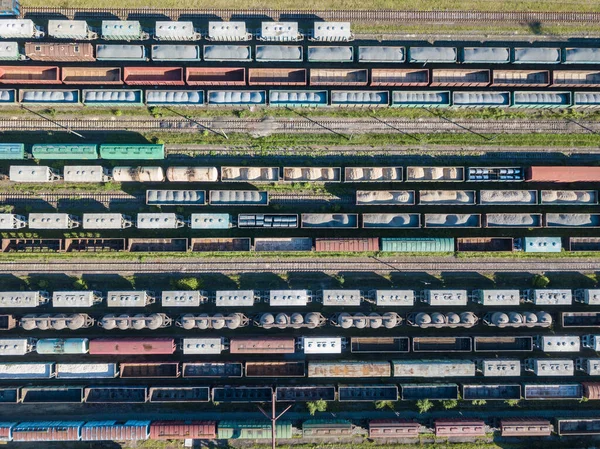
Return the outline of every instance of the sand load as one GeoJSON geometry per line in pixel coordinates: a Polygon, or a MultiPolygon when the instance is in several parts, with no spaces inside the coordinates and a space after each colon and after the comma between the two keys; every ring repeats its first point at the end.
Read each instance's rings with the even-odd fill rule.
{"type": "Polygon", "coordinates": [[[420,204],[454,204],[458,205],[463,204],[475,204],[475,191],[435,190],[420,191],[420,204]]]}
{"type": "Polygon", "coordinates": [[[482,190],[480,193],[480,204],[537,204],[537,191],[533,190],[482,190]]]}
{"type": "Polygon", "coordinates": [[[420,228],[420,214],[369,214],[365,213],[363,216],[363,228],[420,228]]]}
{"type": "Polygon", "coordinates": [[[541,227],[542,223],[541,214],[486,214],[486,227],[529,227],[527,228],[541,227]]]}
{"type": "Polygon", "coordinates": [[[564,214],[548,213],[546,216],[546,227],[598,227],[600,224],[600,214],[564,214]]]}
{"type": "Polygon", "coordinates": [[[407,167],[407,181],[464,181],[464,167],[407,167]]]}
{"type": "Polygon", "coordinates": [[[481,226],[481,221],[480,223],[481,216],[477,214],[425,214],[425,227],[447,227],[451,228],[456,227],[475,228],[481,226]]]}
{"type": "Polygon", "coordinates": [[[415,195],[414,191],[356,191],[356,205],[413,205],[415,195]]]}
{"type": "Polygon", "coordinates": [[[339,182],[341,177],[341,169],[337,168],[311,167],[284,167],[284,181],[299,182],[339,182]]]}
{"type": "Polygon", "coordinates": [[[379,182],[402,181],[402,167],[347,167],[345,170],[345,182],[379,182]]]}
{"type": "Polygon", "coordinates": [[[543,190],[541,193],[541,204],[564,204],[566,205],[571,204],[598,204],[598,196],[597,191],[569,190],[543,190]]]}

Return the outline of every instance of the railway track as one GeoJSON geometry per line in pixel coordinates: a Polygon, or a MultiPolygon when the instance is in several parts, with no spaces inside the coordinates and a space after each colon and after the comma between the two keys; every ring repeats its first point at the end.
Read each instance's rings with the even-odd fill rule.
{"type": "Polygon", "coordinates": [[[566,120],[527,120],[517,119],[497,120],[463,119],[449,120],[442,118],[414,119],[350,119],[312,118],[224,119],[215,118],[203,119],[188,119],[182,118],[97,120],[93,119],[56,119],[52,122],[39,118],[30,119],[0,119],[0,129],[7,131],[60,131],[69,130],[81,132],[86,131],[131,131],[148,132],[157,131],[198,132],[210,129],[215,132],[264,134],[297,132],[306,133],[337,133],[350,134],[373,133],[463,133],[474,132],[479,133],[528,134],[533,132],[542,133],[600,133],[600,122],[578,122],[566,120]]]}
{"type": "Polygon", "coordinates": [[[301,258],[285,259],[269,259],[239,258],[226,260],[194,258],[166,260],[150,260],[145,261],[128,261],[97,258],[93,261],[87,260],[68,259],[61,261],[42,262],[33,260],[23,261],[0,262],[0,273],[10,273],[22,275],[32,273],[57,274],[61,273],[80,274],[102,273],[111,274],[137,273],[142,274],[165,273],[248,273],[274,272],[278,273],[301,272],[323,272],[328,273],[351,272],[442,272],[447,271],[486,272],[588,272],[600,270],[600,260],[562,259],[540,260],[498,259],[458,259],[453,257],[441,258],[361,258],[341,260],[320,258],[316,259],[301,258]]]}
{"type": "Polygon", "coordinates": [[[60,16],[69,18],[88,19],[105,19],[117,17],[121,19],[135,19],[168,18],[178,20],[183,17],[187,20],[193,19],[214,20],[215,16],[227,20],[235,19],[244,20],[271,18],[275,20],[314,20],[364,22],[393,23],[441,22],[468,23],[476,22],[493,23],[521,23],[554,22],[565,23],[598,22],[600,18],[599,12],[519,12],[515,11],[499,12],[455,11],[412,11],[390,10],[305,10],[259,9],[238,10],[234,9],[163,9],[143,8],[139,9],[121,8],[62,8],[21,6],[21,17],[38,17],[47,18],[60,16]]]}

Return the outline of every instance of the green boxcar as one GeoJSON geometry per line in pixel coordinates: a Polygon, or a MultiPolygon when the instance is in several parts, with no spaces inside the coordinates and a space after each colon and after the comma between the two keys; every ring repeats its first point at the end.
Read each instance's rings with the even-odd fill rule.
{"type": "Polygon", "coordinates": [[[14,143],[2,143],[0,146],[0,159],[5,160],[16,160],[25,158],[25,149],[24,144],[14,143]]]}
{"type": "Polygon", "coordinates": [[[59,160],[93,160],[98,159],[97,149],[97,145],[91,144],[35,144],[32,148],[32,154],[35,159],[44,160],[54,159],[59,160]]]}
{"type": "Polygon", "coordinates": [[[100,145],[100,157],[103,159],[128,160],[161,160],[165,158],[164,149],[164,144],[137,144],[127,145],[107,144],[105,145],[100,145]]]}
{"type": "Polygon", "coordinates": [[[389,252],[455,252],[455,238],[381,238],[381,250],[389,252]]]}
{"type": "MultiPolygon", "coordinates": [[[[218,426],[218,439],[271,439],[272,430],[270,422],[265,420],[255,420],[251,421],[219,421],[218,426]]],[[[276,426],[276,436],[280,439],[287,439],[292,438],[292,426],[290,421],[277,421],[276,426]]]]}

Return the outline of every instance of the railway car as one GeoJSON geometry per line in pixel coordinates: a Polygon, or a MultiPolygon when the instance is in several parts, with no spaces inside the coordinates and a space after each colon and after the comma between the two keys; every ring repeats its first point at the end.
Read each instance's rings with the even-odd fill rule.
{"type": "Polygon", "coordinates": [[[28,222],[26,217],[21,215],[11,214],[0,214],[0,229],[4,230],[15,229],[20,229],[26,227],[28,222]]]}
{"type": "Polygon", "coordinates": [[[151,46],[151,57],[152,61],[201,61],[201,51],[199,45],[171,45],[160,44],[151,46]]]}
{"type": "Polygon", "coordinates": [[[175,106],[204,106],[204,92],[199,90],[188,91],[156,90],[146,91],[146,104],[149,106],[166,106],[170,105],[175,106]]]}
{"type": "Polygon", "coordinates": [[[2,42],[2,45],[0,47],[0,60],[13,61],[17,61],[21,60],[26,59],[26,56],[22,54],[19,44],[15,41],[16,42],[2,42]]]}
{"type": "Polygon", "coordinates": [[[189,21],[157,21],[155,24],[154,33],[153,35],[156,40],[161,41],[195,41],[201,39],[201,34],[195,30],[193,22],[189,21]]]}
{"type": "Polygon", "coordinates": [[[128,145],[110,144],[100,144],[100,156],[102,159],[115,160],[161,160],[165,158],[164,144],[132,144],[128,145]]]}
{"type": "Polygon", "coordinates": [[[74,105],[79,106],[81,103],[80,92],[76,89],[62,90],[64,89],[21,89],[19,92],[19,100],[21,104],[34,105],[54,105],[69,106],[74,105]]]}
{"type": "Polygon", "coordinates": [[[52,19],[48,21],[48,36],[57,39],[82,40],[96,40],[98,37],[97,33],[91,30],[86,21],[82,20],[60,20],[52,19]]]}
{"type": "Polygon", "coordinates": [[[302,46],[278,45],[256,45],[255,50],[255,58],[257,62],[303,62],[303,50],[302,46]]]}
{"type": "Polygon", "coordinates": [[[34,38],[38,39],[44,37],[45,34],[43,29],[35,24],[31,19],[2,19],[0,22],[0,38],[5,39],[29,39],[34,38]]]}
{"type": "Polygon", "coordinates": [[[34,43],[25,43],[25,56],[30,59],[35,61],[64,62],[92,62],[96,61],[94,54],[94,47],[88,43],[47,43],[38,42],[34,43]]]}
{"type": "Polygon", "coordinates": [[[340,437],[351,436],[353,432],[353,426],[350,421],[339,419],[313,419],[302,422],[302,436],[305,438],[330,437],[335,436],[340,437]]]}
{"type": "Polygon", "coordinates": [[[101,26],[101,38],[104,40],[122,40],[126,41],[137,40],[144,40],[149,38],[149,33],[144,32],[139,21],[109,20],[103,20],[101,26]]]}
{"type": "Polygon", "coordinates": [[[143,91],[129,89],[125,90],[106,90],[84,89],[82,92],[82,101],[84,105],[96,107],[111,107],[120,106],[124,107],[135,106],[143,106],[143,91]]]}
{"type": "Polygon", "coordinates": [[[34,144],[32,147],[32,155],[35,159],[42,160],[50,159],[59,160],[91,160],[98,159],[97,145],[93,144],[34,144]]]}

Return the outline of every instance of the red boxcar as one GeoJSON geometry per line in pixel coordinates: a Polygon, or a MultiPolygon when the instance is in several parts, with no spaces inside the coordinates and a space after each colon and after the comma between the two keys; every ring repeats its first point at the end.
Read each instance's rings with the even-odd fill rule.
{"type": "Polygon", "coordinates": [[[89,347],[89,353],[92,355],[128,355],[173,354],[176,348],[175,342],[173,338],[101,338],[90,340],[89,347]]]}
{"type": "Polygon", "coordinates": [[[388,419],[390,420],[371,420],[369,423],[369,438],[391,438],[414,437],[419,437],[420,424],[412,421],[398,420],[388,419]]]}
{"type": "Polygon", "coordinates": [[[0,66],[0,83],[7,84],[62,84],[59,75],[59,67],[55,66],[0,66]]]}
{"type": "Polygon", "coordinates": [[[186,70],[186,83],[189,85],[203,85],[214,86],[223,85],[227,86],[240,85],[245,85],[246,83],[245,68],[218,68],[196,67],[188,67],[186,70]]]}
{"type": "Polygon", "coordinates": [[[550,421],[541,419],[521,418],[513,418],[509,419],[502,419],[500,422],[501,436],[550,436],[553,431],[553,426],[550,421]]]}
{"type": "Polygon", "coordinates": [[[455,420],[437,419],[435,422],[435,437],[470,437],[485,436],[485,422],[478,420],[469,420],[453,419],[455,420]]]}
{"type": "Polygon", "coordinates": [[[587,182],[600,182],[600,167],[564,166],[531,166],[527,171],[526,176],[526,180],[530,182],[547,182],[564,183],[587,182]]]}
{"type": "Polygon", "coordinates": [[[184,76],[182,67],[125,67],[124,70],[123,80],[126,85],[155,85],[159,86],[164,85],[185,85],[184,76]]]}
{"type": "Polygon", "coordinates": [[[217,437],[216,430],[216,421],[153,421],[150,427],[150,439],[155,440],[186,439],[214,439],[217,437]]]}

